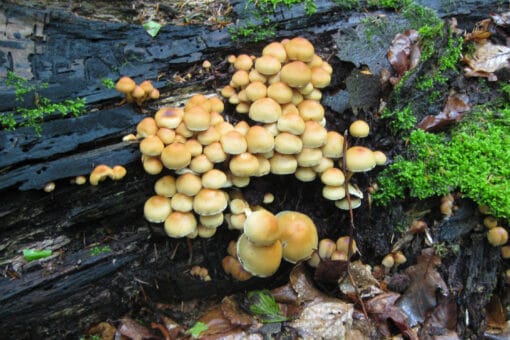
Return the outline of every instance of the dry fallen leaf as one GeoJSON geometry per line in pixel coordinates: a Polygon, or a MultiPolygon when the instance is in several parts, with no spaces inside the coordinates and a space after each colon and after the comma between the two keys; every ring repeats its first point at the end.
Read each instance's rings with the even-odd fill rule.
{"type": "Polygon", "coordinates": [[[487,40],[483,40],[479,43],[475,44],[475,50],[472,56],[464,56],[463,61],[469,65],[465,74],[467,77],[472,76],[479,76],[486,73],[488,76],[501,69],[510,67],[509,59],[510,57],[510,47],[494,44],[487,40]]]}
{"type": "Polygon", "coordinates": [[[418,32],[415,30],[408,30],[403,33],[400,33],[395,36],[389,49],[387,55],[388,60],[400,78],[408,70],[417,66],[421,56],[421,48],[416,43],[418,40],[418,32]]]}
{"type": "Polygon", "coordinates": [[[440,257],[434,255],[433,249],[429,248],[423,250],[421,255],[417,258],[418,264],[409,267],[405,270],[411,280],[410,285],[401,298],[397,301],[396,305],[402,309],[408,317],[410,326],[412,327],[419,323],[423,322],[428,314],[437,306],[436,292],[448,296],[448,288],[437,269],[441,263],[440,257]]]}
{"type": "Polygon", "coordinates": [[[469,101],[469,97],[466,95],[456,93],[449,96],[446,104],[442,112],[436,115],[429,115],[425,117],[418,123],[417,127],[426,131],[436,131],[462,119],[465,112],[469,111],[471,108],[469,101]]]}
{"type": "Polygon", "coordinates": [[[391,337],[390,325],[395,325],[401,332],[411,336],[414,334],[409,327],[408,318],[404,312],[394,304],[400,298],[400,294],[389,292],[377,296],[371,299],[366,302],[366,308],[369,315],[375,322],[381,334],[385,337],[391,337]]]}
{"type": "Polygon", "coordinates": [[[134,320],[128,317],[125,317],[120,320],[121,324],[118,328],[118,332],[122,335],[134,340],[140,340],[153,338],[153,336],[149,329],[143,326],[134,320]]]}
{"type": "Polygon", "coordinates": [[[438,338],[446,340],[456,340],[460,339],[456,333],[457,319],[457,306],[455,300],[449,297],[447,298],[442,298],[432,313],[428,316],[419,332],[420,339],[427,340],[437,339],[438,338]]]}

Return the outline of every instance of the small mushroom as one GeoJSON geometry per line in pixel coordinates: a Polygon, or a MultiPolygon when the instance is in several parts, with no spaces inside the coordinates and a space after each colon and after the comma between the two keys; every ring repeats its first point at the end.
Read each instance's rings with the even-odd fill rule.
{"type": "Polygon", "coordinates": [[[294,211],[282,211],[277,214],[276,217],[282,233],[280,238],[283,248],[283,258],[289,262],[294,263],[299,261],[308,259],[310,257],[314,250],[318,248],[318,238],[317,229],[313,221],[306,215],[302,213],[294,211]]]}

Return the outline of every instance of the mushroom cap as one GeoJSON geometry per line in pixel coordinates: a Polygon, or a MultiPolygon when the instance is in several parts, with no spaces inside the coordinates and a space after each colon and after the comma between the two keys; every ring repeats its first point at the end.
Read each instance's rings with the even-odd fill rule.
{"type": "Polygon", "coordinates": [[[224,219],[224,214],[222,213],[217,213],[219,214],[210,215],[206,216],[202,215],[199,216],[199,220],[202,225],[208,228],[216,228],[220,226],[223,223],[224,219]]]}
{"type": "Polygon", "coordinates": [[[258,122],[267,123],[271,123],[277,121],[281,114],[281,108],[279,104],[275,100],[271,98],[265,97],[266,98],[261,98],[252,103],[250,107],[249,113],[249,117],[253,120],[258,122]]]}
{"type": "Polygon", "coordinates": [[[194,233],[197,229],[197,222],[195,217],[193,213],[189,212],[182,212],[174,211],[165,219],[164,227],[166,234],[170,237],[176,238],[185,237],[194,233]]]}
{"type": "Polygon", "coordinates": [[[316,148],[303,148],[296,158],[298,163],[299,168],[300,167],[312,167],[317,165],[321,162],[322,158],[322,152],[320,149],[316,148]]]}
{"type": "Polygon", "coordinates": [[[279,72],[281,68],[281,62],[275,57],[271,55],[263,55],[255,60],[255,69],[261,74],[267,76],[273,75],[279,72]]]}
{"type": "Polygon", "coordinates": [[[234,68],[237,70],[243,70],[247,71],[251,69],[253,65],[253,61],[251,57],[249,55],[245,54],[239,54],[235,60],[234,64],[234,68]]]}
{"type": "Polygon", "coordinates": [[[291,102],[293,93],[292,89],[285,83],[280,81],[279,81],[272,83],[267,89],[267,96],[275,100],[277,103],[282,104],[286,104],[291,102]]]}
{"type": "Polygon", "coordinates": [[[208,112],[210,112],[210,103],[208,99],[205,95],[200,93],[195,93],[197,94],[192,95],[185,104],[184,111],[186,111],[196,106],[200,106],[201,107],[208,112]]]}
{"type": "Polygon", "coordinates": [[[249,73],[249,78],[251,82],[260,82],[265,83],[267,80],[266,76],[263,75],[259,73],[256,69],[252,69],[249,73]]]}
{"type": "Polygon", "coordinates": [[[377,151],[373,151],[376,163],[376,165],[382,166],[380,165],[385,165],[387,161],[387,157],[386,156],[382,151],[376,150],[377,151]]]}
{"type": "Polygon", "coordinates": [[[337,249],[335,241],[331,240],[331,239],[326,238],[320,240],[318,246],[318,253],[321,259],[329,259],[335,250],[337,249]]]}
{"type": "Polygon", "coordinates": [[[317,229],[310,217],[302,213],[294,211],[282,211],[276,215],[282,233],[280,239],[282,243],[283,251],[283,258],[289,262],[294,263],[307,259],[310,257],[314,250],[318,248],[318,238],[317,229]]]}
{"type": "Polygon", "coordinates": [[[345,187],[342,185],[337,186],[325,185],[322,190],[322,194],[325,199],[336,201],[344,198],[346,194],[345,191],[345,187]]]}
{"type": "Polygon", "coordinates": [[[228,204],[227,199],[227,195],[223,191],[216,189],[212,189],[202,188],[194,198],[193,203],[193,209],[197,214],[206,216],[210,215],[214,215],[220,213],[226,208],[228,204]]]}
{"type": "Polygon", "coordinates": [[[158,131],[158,127],[157,123],[155,119],[151,117],[145,117],[138,123],[136,128],[138,137],[144,138],[151,135],[155,135],[158,131]]]}
{"type": "Polygon", "coordinates": [[[140,143],[139,148],[141,153],[145,155],[152,156],[159,156],[165,147],[164,143],[161,140],[157,135],[152,135],[145,137],[140,143]]]}
{"type": "Polygon", "coordinates": [[[221,135],[218,131],[214,126],[210,126],[207,130],[199,132],[197,135],[197,139],[202,145],[206,146],[212,143],[220,140],[221,135]]]}
{"type": "Polygon", "coordinates": [[[301,138],[303,142],[303,147],[313,148],[317,148],[322,147],[325,143],[327,139],[327,130],[317,122],[312,120],[308,120],[310,121],[305,121],[305,129],[302,135],[301,133],[301,138]]]}
{"type": "Polygon", "coordinates": [[[210,125],[211,116],[209,112],[201,106],[197,105],[185,110],[183,120],[185,124],[187,129],[191,131],[204,131],[208,129],[210,125]]]}
{"type": "Polygon", "coordinates": [[[372,151],[366,147],[360,146],[354,146],[347,149],[345,155],[344,154],[347,170],[354,172],[364,172],[368,171],[372,169],[376,166],[376,162],[375,157],[372,151]]]}
{"type": "Polygon", "coordinates": [[[171,197],[177,192],[175,179],[173,176],[169,175],[165,175],[156,181],[154,185],[154,191],[155,191],[157,195],[159,195],[167,197],[171,197]]]}
{"type": "Polygon", "coordinates": [[[163,144],[167,145],[172,143],[175,139],[176,135],[175,130],[173,129],[162,127],[160,127],[157,132],[156,134],[163,143],[163,144]]]}
{"type": "Polygon", "coordinates": [[[204,155],[206,155],[207,159],[213,163],[220,163],[226,160],[227,156],[222,147],[220,142],[213,142],[205,147],[203,150],[204,155]]]}
{"type": "MultiPolygon", "coordinates": [[[[349,203],[347,199],[348,198],[345,198],[335,201],[335,206],[340,209],[343,210],[349,210],[349,203]]],[[[355,209],[361,206],[361,199],[359,198],[352,198],[351,196],[351,205],[352,209],[355,209]]]]}
{"type": "Polygon", "coordinates": [[[321,160],[318,165],[314,166],[313,169],[316,173],[320,174],[329,168],[334,167],[334,163],[333,160],[327,157],[323,154],[323,156],[321,160]]]}
{"type": "Polygon", "coordinates": [[[277,153],[275,153],[270,160],[271,169],[271,173],[279,175],[283,175],[292,174],[296,172],[297,166],[297,162],[296,158],[292,155],[288,155],[277,153]]]}
{"type": "Polygon", "coordinates": [[[201,174],[213,169],[214,165],[207,157],[205,154],[202,154],[197,156],[193,157],[189,165],[190,170],[191,170],[196,173],[201,174]]]}
{"type": "Polygon", "coordinates": [[[233,155],[237,155],[247,151],[247,142],[245,137],[239,131],[234,129],[224,134],[220,137],[220,142],[225,153],[233,155]]]}
{"type": "Polygon", "coordinates": [[[285,48],[284,45],[279,42],[272,42],[264,47],[262,51],[262,55],[270,55],[275,57],[282,63],[286,61],[287,57],[287,53],[285,48]]]}
{"type": "Polygon", "coordinates": [[[89,179],[90,184],[95,186],[108,177],[110,177],[114,174],[112,168],[106,165],[102,164],[100,164],[95,167],[90,174],[89,179]]]}
{"type": "Polygon", "coordinates": [[[127,174],[127,170],[123,166],[119,165],[115,165],[112,169],[112,173],[111,178],[114,180],[119,180],[123,178],[127,174]]]}
{"type": "Polygon", "coordinates": [[[142,164],[144,169],[146,173],[153,175],[156,175],[162,172],[164,166],[163,165],[160,159],[160,157],[156,157],[146,156],[142,158],[142,164]]]}
{"type": "Polygon", "coordinates": [[[116,90],[122,93],[127,94],[133,91],[136,85],[135,81],[131,78],[126,76],[122,76],[117,82],[115,86],[116,90]]]}
{"type": "Polygon", "coordinates": [[[237,242],[237,253],[238,259],[244,269],[255,276],[264,277],[268,277],[274,274],[278,269],[280,265],[282,257],[282,243],[278,240],[271,245],[267,246],[258,246],[251,242],[245,234],[241,234],[237,242]]]}
{"type": "Polygon", "coordinates": [[[177,192],[189,196],[195,196],[202,188],[202,182],[200,177],[190,172],[188,172],[179,176],[176,180],[176,186],[177,192]]]}
{"type": "Polygon", "coordinates": [[[272,134],[265,128],[258,125],[254,125],[249,128],[245,136],[246,139],[248,152],[253,153],[264,153],[272,151],[274,148],[274,138],[272,134]]]}
{"type": "Polygon", "coordinates": [[[321,67],[312,67],[311,70],[312,74],[311,77],[311,81],[312,85],[316,88],[322,88],[326,87],[330,84],[331,80],[331,74],[321,67]]]}
{"type": "Polygon", "coordinates": [[[177,128],[182,121],[182,117],[184,116],[184,110],[178,107],[163,107],[158,110],[154,116],[154,118],[159,127],[165,127],[169,129],[173,129],[177,128]]]}
{"type": "Polygon", "coordinates": [[[211,109],[211,113],[212,112],[222,113],[224,110],[224,103],[220,98],[216,96],[211,96],[213,97],[208,98],[209,105],[211,109]]]}
{"type": "Polygon", "coordinates": [[[184,144],[178,142],[174,142],[174,143],[167,145],[163,150],[161,154],[161,160],[166,168],[175,170],[177,169],[181,169],[189,165],[191,161],[191,154],[184,144]]]}
{"type": "Polygon", "coordinates": [[[294,61],[284,65],[280,72],[280,79],[291,87],[299,88],[307,85],[311,80],[312,73],[309,67],[304,63],[300,61],[294,61]]]}
{"type": "Polygon", "coordinates": [[[147,199],[144,205],[144,216],[146,220],[152,223],[160,223],[165,221],[172,211],[171,207],[171,203],[170,199],[164,196],[159,195],[155,195],[147,199]]]}
{"type": "Polygon", "coordinates": [[[275,143],[274,147],[275,151],[281,154],[298,154],[303,148],[303,143],[301,139],[297,136],[287,132],[282,132],[275,137],[274,142],[275,143]]]}
{"type": "Polygon", "coordinates": [[[250,81],[248,72],[244,70],[238,70],[232,75],[232,79],[231,84],[234,88],[238,88],[243,87],[248,85],[250,81]]]}
{"type": "Polygon", "coordinates": [[[226,174],[222,171],[217,169],[211,169],[203,174],[202,177],[202,185],[204,188],[213,189],[219,189],[223,187],[227,184],[227,178],[226,174]]]}
{"type": "Polygon", "coordinates": [[[255,245],[267,246],[272,244],[279,239],[281,232],[278,221],[275,215],[265,209],[261,209],[253,212],[248,215],[243,226],[244,233],[255,245]]]}
{"type": "Polygon", "coordinates": [[[253,102],[257,100],[258,99],[266,97],[267,92],[267,88],[265,84],[263,82],[259,81],[253,81],[245,88],[246,95],[249,100],[253,102]]]}
{"type": "Polygon", "coordinates": [[[277,127],[279,131],[283,132],[287,132],[291,133],[295,135],[300,135],[304,132],[305,128],[305,122],[299,114],[289,113],[287,114],[282,114],[277,122],[277,127]]]}
{"type": "Polygon", "coordinates": [[[498,226],[488,230],[487,235],[488,242],[493,246],[495,246],[495,247],[504,245],[508,240],[508,233],[505,228],[498,226]]]}
{"type": "Polygon", "coordinates": [[[337,159],[343,156],[343,151],[344,137],[339,133],[335,131],[328,131],[325,144],[322,146],[322,150],[324,157],[332,158],[333,159],[337,159]]]}
{"type": "Polygon", "coordinates": [[[294,174],[297,179],[303,182],[310,182],[314,180],[315,180],[317,174],[316,173],[313,169],[314,168],[306,167],[298,167],[294,174]]]}
{"type": "Polygon", "coordinates": [[[191,154],[192,157],[198,156],[198,155],[202,154],[203,148],[202,144],[196,139],[192,138],[185,140],[185,146],[191,154]]]}
{"type": "Polygon", "coordinates": [[[258,160],[255,156],[250,153],[245,152],[235,156],[230,160],[229,165],[230,170],[234,176],[243,177],[249,177],[253,176],[257,173],[259,166],[258,160]]]}
{"type": "Polygon", "coordinates": [[[343,172],[339,169],[333,167],[326,170],[321,174],[321,180],[325,185],[334,186],[339,186],[343,185],[345,181],[345,177],[343,172]]]}
{"type": "Polygon", "coordinates": [[[353,122],[352,122],[349,127],[349,132],[351,136],[359,138],[367,137],[370,131],[370,128],[367,122],[363,120],[357,120],[353,122]]]}
{"type": "Polygon", "coordinates": [[[149,80],[145,80],[141,82],[139,86],[143,89],[146,95],[149,95],[154,89],[154,88],[151,81],[149,80]]]}
{"type": "Polygon", "coordinates": [[[185,212],[189,212],[192,211],[193,205],[193,198],[184,194],[180,193],[177,193],[171,197],[171,207],[173,211],[185,212]]]}
{"type": "Polygon", "coordinates": [[[293,60],[299,60],[304,62],[308,62],[312,61],[315,52],[313,44],[305,38],[301,37],[295,37],[288,42],[284,46],[287,53],[288,59],[293,60]]]}
{"type": "Polygon", "coordinates": [[[325,112],[324,108],[319,102],[312,100],[306,99],[301,102],[297,105],[300,115],[305,121],[309,120],[320,121],[324,118],[325,112]]]}

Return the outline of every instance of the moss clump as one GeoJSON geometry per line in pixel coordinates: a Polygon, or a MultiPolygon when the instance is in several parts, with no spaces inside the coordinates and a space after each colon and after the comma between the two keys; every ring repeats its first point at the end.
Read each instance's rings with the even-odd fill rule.
{"type": "Polygon", "coordinates": [[[442,195],[457,189],[480,205],[487,205],[495,216],[505,218],[510,218],[510,149],[510,107],[499,109],[479,108],[452,130],[449,137],[445,134],[434,134],[419,130],[414,131],[410,134],[408,151],[405,156],[398,156],[393,164],[383,171],[379,178],[380,190],[374,194],[374,199],[381,204],[385,205],[395,198],[403,198],[407,194],[415,198],[422,199],[438,195],[442,195]]]}
{"type": "Polygon", "coordinates": [[[387,119],[390,128],[393,134],[398,135],[408,135],[411,130],[413,129],[417,122],[417,120],[409,104],[401,110],[391,110],[387,108],[381,112],[381,118],[387,119]]]}

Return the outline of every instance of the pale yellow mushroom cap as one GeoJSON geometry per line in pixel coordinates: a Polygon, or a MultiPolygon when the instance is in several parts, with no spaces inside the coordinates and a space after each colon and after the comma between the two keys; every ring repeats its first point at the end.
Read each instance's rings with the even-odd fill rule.
{"type": "Polygon", "coordinates": [[[282,64],[287,58],[287,53],[284,46],[279,42],[272,42],[264,47],[262,51],[262,55],[270,55],[276,57],[282,64]]]}
{"type": "Polygon", "coordinates": [[[207,130],[199,132],[197,135],[197,139],[202,145],[206,146],[214,142],[219,141],[221,136],[220,134],[214,126],[210,126],[207,130]]]}
{"type": "Polygon", "coordinates": [[[345,158],[347,170],[354,172],[364,172],[368,171],[372,169],[376,166],[376,162],[375,157],[372,151],[366,147],[360,146],[354,146],[349,148],[348,148],[344,156],[345,158]]]}
{"type": "Polygon", "coordinates": [[[204,226],[208,228],[216,228],[220,226],[223,222],[224,220],[224,215],[223,213],[220,213],[206,216],[200,215],[199,218],[200,223],[204,226]]]}
{"type": "Polygon", "coordinates": [[[271,169],[271,173],[279,175],[283,175],[292,174],[296,172],[297,168],[297,161],[294,155],[288,155],[277,153],[275,153],[270,160],[271,169]]]}
{"type": "Polygon", "coordinates": [[[224,151],[220,142],[213,142],[205,147],[203,150],[204,155],[206,155],[207,159],[213,163],[220,163],[226,160],[227,156],[227,155],[224,151]]]}
{"type": "Polygon", "coordinates": [[[331,80],[331,74],[325,70],[321,67],[312,67],[311,83],[312,83],[315,88],[322,88],[326,87],[330,84],[331,80]]]}
{"type": "Polygon", "coordinates": [[[295,135],[300,135],[304,132],[305,128],[305,123],[302,117],[299,114],[290,113],[281,115],[277,122],[277,127],[279,131],[291,133],[295,135]]]}
{"type": "Polygon", "coordinates": [[[301,137],[303,143],[303,147],[313,148],[317,148],[321,147],[326,143],[327,137],[327,130],[323,127],[317,122],[312,120],[308,120],[310,121],[305,121],[305,129],[301,137]]]}
{"type": "Polygon", "coordinates": [[[180,175],[176,180],[176,186],[177,192],[181,193],[188,196],[193,196],[197,194],[202,188],[202,182],[200,177],[192,173],[187,173],[180,175]]]}
{"type": "Polygon", "coordinates": [[[283,251],[283,258],[289,262],[294,263],[299,261],[308,259],[310,257],[314,250],[318,248],[318,238],[317,229],[311,218],[304,214],[294,211],[282,211],[276,215],[282,233],[280,239],[282,243],[283,251]]]}
{"type": "Polygon", "coordinates": [[[189,165],[191,161],[191,154],[184,144],[176,142],[168,145],[162,150],[161,156],[161,160],[163,164],[166,168],[175,170],[177,169],[181,169],[189,165]]]}
{"type": "Polygon", "coordinates": [[[206,216],[210,215],[214,215],[219,213],[223,211],[227,206],[227,195],[223,191],[216,189],[210,189],[202,188],[199,192],[194,198],[193,203],[193,209],[197,214],[206,216]]]}
{"type": "Polygon", "coordinates": [[[171,202],[169,198],[162,196],[158,195],[154,195],[147,199],[144,205],[144,216],[147,221],[154,223],[159,223],[164,222],[171,212],[171,202]]]}
{"type": "Polygon", "coordinates": [[[184,194],[180,193],[177,193],[171,197],[171,207],[173,211],[185,212],[189,212],[192,211],[193,205],[193,198],[184,194]]]}
{"type": "Polygon", "coordinates": [[[293,60],[299,60],[304,62],[308,62],[312,61],[315,52],[313,44],[307,39],[302,37],[295,37],[285,44],[284,45],[285,51],[286,49],[288,59],[293,60]]]}
{"type": "Polygon", "coordinates": [[[349,132],[351,136],[359,138],[367,137],[369,135],[370,129],[370,128],[367,122],[363,120],[357,120],[352,123],[351,124],[349,128],[349,132]]]}
{"type": "Polygon", "coordinates": [[[243,177],[249,177],[253,176],[257,173],[259,166],[258,160],[255,156],[250,153],[245,152],[235,156],[230,160],[229,165],[230,170],[234,176],[243,177]]]}
{"type": "Polygon", "coordinates": [[[251,241],[257,245],[267,246],[272,244],[279,239],[281,232],[278,221],[275,215],[268,211],[263,209],[252,212],[248,215],[244,223],[244,233],[251,241]]]}
{"type": "Polygon", "coordinates": [[[237,155],[247,151],[247,142],[245,137],[239,131],[234,129],[224,134],[220,137],[220,142],[225,153],[233,155],[237,155]]]}
{"type": "Polygon", "coordinates": [[[313,168],[307,167],[298,167],[294,174],[297,179],[303,182],[309,182],[314,181],[317,175],[313,168]]]}
{"type": "Polygon", "coordinates": [[[142,159],[142,164],[144,169],[146,173],[153,175],[156,175],[162,172],[164,166],[159,157],[143,156],[142,159]]]}
{"type": "Polygon", "coordinates": [[[272,151],[274,147],[274,138],[272,134],[265,128],[258,125],[254,125],[249,128],[245,136],[247,142],[247,146],[248,152],[253,153],[264,153],[272,151]]]}
{"type": "Polygon", "coordinates": [[[285,83],[280,81],[271,84],[267,89],[267,96],[273,99],[280,104],[285,104],[290,103],[292,99],[293,93],[292,89],[285,83]]]}
{"type": "Polygon", "coordinates": [[[275,151],[281,154],[298,154],[303,148],[303,143],[301,139],[297,136],[286,132],[282,132],[275,137],[274,142],[275,143],[274,147],[275,151]]]}
{"type": "Polygon", "coordinates": [[[137,137],[144,138],[151,135],[155,135],[157,133],[158,127],[158,126],[154,118],[150,117],[145,117],[138,123],[136,128],[137,132],[137,137]]]}
{"type": "Polygon", "coordinates": [[[245,234],[242,234],[239,238],[237,244],[237,253],[238,259],[244,269],[255,276],[264,277],[268,277],[274,274],[278,269],[280,265],[282,257],[282,245],[280,241],[275,242],[269,246],[258,246],[251,242],[245,234]]]}
{"type": "Polygon", "coordinates": [[[253,102],[257,100],[258,99],[266,97],[267,92],[267,88],[265,84],[263,82],[257,81],[253,81],[246,87],[245,92],[248,99],[253,102]]]}
{"type": "Polygon", "coordinates": [[[226,174],[222,171],[217,169],[211,169],[203,174],[202,177],[202,185],[204,188],[213,189],[219,189],[223,187],[227,184],[227,178],[226,174]]]}
{"type": "Polygon", "coordinates": [[[216,96],[211,96],[213,97],[208,98],[209,105],[211,109],[211,112],[222,113],[224,110],[224,104],[222,100],[216,96]]]}
{"type": "Polygon", "coordinates": [[[145,137],[140,143],[139,148],[141,153],[145,155],[152,156],[159,156],[165,147],[164,143],[161,140],[157,135],[152,135],[145,137]]]}
{"type": "Polygon", "coordinates": [[[112,169],[112,173],[111,178],[114,180],[119,180],[123,178],[124,178],[127,173],[127,171],[124,166],[119,165],[115,165],[112,169]]]}
{"type": "Polygon", "coordinates": [[[169,175],[165,175],[156,181],[154,185],[154,189],[157,195],[159,195],[167,197],[172,197],[176,192],[176,186],[175,179],[173,176],[169,175]]]}
{"type": "Polygon", "coordinates": [[[263,98],[257,100],[250,105],[249,116],[254,121],[265,123],[271,123],[277,121],[281,114],[281,108],[279,104],[273,99],[267,97],[263,98]]]}
{"type": "Polygon", "coordinates": [[[248,85],[250,81],[248,72],[244,70],[238,70],[233,74],[232,79],[231,85],[235,88],[238,88],[243,87],[248,85]]]}
{"type": "Polygon", "coordinates": [[[191,96],[186,103],[185,106],[184,110],[186,111],[196,106],[200,106],[201,107],[208,112],[210,112],[211,106],[210,108],[210,103],[208,99],[204,94],[198,93],[191,96]]]}
{"type": "Polygon", "coordinates": [[[176,134],[174,129],[172,129],[161,127],[163,128],[159,128],[156,134],[157,137],[166,145],[170,144],[175,141],[176,134]]]}
{"type": "Polygon", "coordinates": [[[387,161],[387,157],[386,156],[382,151],[377,150],[373,152],[376,161],[376,165],[385,165],[387,161]]]}
{"type": "Polygon", "coordinates": [[[159,127],[163,127],[171,129],[175,129],[181,122],[185,111],[181,108],[171,107],[162,107],[155,114],[154,118],[156,122],[159,127]]]}
{"type": "Polygon", "coordinates": [[[324,156],[329,158],[336,159],[340,158],[343,154],[343,150],[344,138],[341,134],[335,131],[328,131],[325,144],[322,147],[322,151],[324,156]]]}
{"type": "Polygon", "coordinates": [[[267,76],[273,75],[279,72],[282,66],[280,61],[275,57],[271,55],[263,55],[255,60],[255,69],[261,74],[267,76]]]}
{"type": "Polygon", "coordinates": [[[108,177],[110,177],[114,174],[112,168],[106,165],[102,164],[100,164],[95,167],[92,171],[89,177],[89,180],[90,184],[95,186],[108,177]]]}
{"type": "Polygon", "coordinates": [[[291,87],[299,88],[307,85],[311,80],[311,69],[304,63],[300,61],[296,61],[285,64],[282,68],[280,72],[280,80],[286,83],[291,87]]]}
{"type": "Polygon", "coordinates": [[[345,178],[344,174],[341,169],[335,168],[330,168],[326,170],[321,174],[321,180],[325,185],[334,186],[340,186],[344,184],[345,180],[345,178]]]}
{"type": "Polygon", "coordinates": [[[187,129],[191,131],[204,131],[208,129],[210,125],[211,116],[209,112],[201,106],[198,105],[184,111],[183,120],[185,124],[187,129]]]}
{"type": "Polygon", "coordinates": [[[245,54],[242,54],[238,55],[233,64],[234,64],[234,68],[237,70],[243,70],[247,71],[251,69],[253,65],[253,61],[251,57],[249,55],[245,54]]]}
{"type": "Polygon", "coordinates": [[[303,148],[300,153],[298,153],[296,157],[298,164],[299,167],[312,167],[318,165],[321,161],[323,156],[321,150],[317,148],[303,148]]]}
{"type": "Polygon", "coordinates": [[[300,115],[305,121],[309,120],[320,121],[324,118],[325,112],[324,108],[319,102],[312,100],[305,99],[297,105],[300,115]]]}
{"type": "Polygon", "coordinates": [[[189,212],[182,212],[174,211],[169,215],[165,221],[164,226],[165,232],[169,237],[176,238],[185,237],[192,234],[196,232],[197,228],[197,222],[195,217],[193,213],[189,212]]]}
{"type": "Polygon", "coordinates": [[[210,161],[205,154],[203,154],[193,157],[189,165],[190,170],[191,170],[196,173],[201,174],[213,169],[214,165],[213,162],[210,161]]]}

